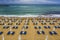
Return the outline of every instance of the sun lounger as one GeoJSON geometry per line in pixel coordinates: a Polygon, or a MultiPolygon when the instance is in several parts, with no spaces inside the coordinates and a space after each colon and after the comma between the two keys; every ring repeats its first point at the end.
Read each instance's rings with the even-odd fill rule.
{"type": "Polygon", "coordinates": [[[0,35],[4,34],[2,33],[4,32],[0,32],[0,35]]]}
{"type": "Polygon", "coordinates": [[[20,34],[22,35],[26,35],[28,33],[25,31],[21,31],[20,34]]]}

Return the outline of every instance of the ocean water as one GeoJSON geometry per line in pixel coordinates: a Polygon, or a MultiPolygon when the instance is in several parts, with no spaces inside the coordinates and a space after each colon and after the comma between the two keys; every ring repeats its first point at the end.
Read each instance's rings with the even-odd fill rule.
{"type": "Polygon", "coordinates": [[[30,5],[26,4],[18,4],[20,5],[15,4],[17,5],[0,5],[0,15],[26,15],[27,14],[36,15],[49,14],[60,14],[60,5],[55,4],[57,5],[53,4],[28,4],[30,5]]]}

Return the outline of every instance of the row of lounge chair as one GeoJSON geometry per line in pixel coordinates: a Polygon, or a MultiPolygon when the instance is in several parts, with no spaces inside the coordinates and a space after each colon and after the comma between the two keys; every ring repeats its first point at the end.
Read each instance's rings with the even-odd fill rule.
{"type": "MultiPolygon", "coordinates": [[[[6,25],[13,25],[13,23],[9,23],[6,25]]],[[[0,23],[0,25],[5,25],[5,23],[0,23]]],[[[22,23],[16,23],[16,25],[20,25],[22,23]]]]}
{"type": "MultiPolygon", "coordinates": [[[[23,24],[25,25],[29,25],[29,23],[27,22],[25,23],[23,24]]],[[[6,25],[13,25],[13,23],[9,23],[6,25]]],[[[47,23],[40,23],[43,25],[47,25],[47,23]]],[[[55,25],[55,23],[48,23],[51,25],[55,25]]],[[[5,25],[5,23],[0,23],[0,25],[5,25]]],[[[16,23],[16,25],[20,25],[22,23],[16,23]]],[[[38,25],[38,23],[33,23],[33,25],[38,25]]],[[[58,24],[60,25],[59,22],[58,24]]]]}
{"type": "MultiPolygon", "coordinates": [[[[41,29],[41,26],[34,26],[35,29],[41,29]]],[[[52,27],[48,26],[44,26],[45,29],[50,29],[52,27]]],[[[8,29],[10,27],[8,26],[3,26],[3,29],[8,29]]],[[[17,25],[15,26],[11,27],[14,29],[18,29],[18,26],[17,25]]],[[[25,29],[28,29],[28,26],[26,25],[22,27],[25,29]]],[[[54,26],[54,28],[60,28],[60,26],[54,26]]]]}
{"type": "MultiPolygon", "coordinates": [[[[57,32],[55,31],[49,31],[49,34],[52,35],[57,35],[57,32]]],[[[16,33],[13,31],[8,31],[7,35],[14,35],[16,33]]],[[[26,35],[27,33],[27,31],[22,31],[21,30],[20,35],[26,35]]],[[[45,36],[45,32],[43,31],[37,31],[37,34],[44,34],[45,36]]],[[[2,33],[4,32],[0,32],[0,35],[4,34],[2,33]]]]}
{"type": "MultiPolygon", "coordinates": [[[[41,29],[41,26],[34,26],[35,29],[41,29]]],[[[48,26],[44,26],[45,29],[50,29],[52,27],[48,26]]],[[[60,28],[60,26],[54,26],[54,28],[60,28]]]]}
{"type": "Polygon", "coordinates": [[[51,34],[49,35],[57,35],[57,32],[53,31],[48,32],[51,34]]]}
{"type": "MultiPolygon", "coordinates": [[[[36,23],[33,23],[33,25],[38,25],[37,21],[36,23]]],[[[43,25],[47,25],[47,23],[40,23],[43,25]]],[[[48,23],[51,25],[55,25],[55,23],[48,23]]]]}
{"type": "MultiPolygon", "coordinates": [[[[8,29],[10,27],[8,26],[3,26],[3,29],[8,29]]],[[[18,29],[18,26],[14,26],[11,28],[15,29],[18,29]]]]}
{"type": "MultiPolygon", "coordinates": [[[[12,26],[12,29],[18,29],[18,28],[17,24],[16,26],[12,26]]],[[[7,29],[11,26],[3,26],[3,29],[7,29]]],[[[28,26],[26,25],[21,28],[28,29],[28,26]]]]}
{"type": "Polygon", "coordinates": [[[18,22],[16,21],[21,22],[23,21],[17,20],[0,20],[1,23],[2,21],[5,22],[11,22],[9,21],[14,22],[18,22]]]}
{"type": "Polygon", "coordinates": [[[41,29],[41,26],[34,26],[35,29],[41,29]]]}
{"type": "MultiPolygon", "coordinates": [[[[16,33],[14,31],[10,31],[6,34],[9,35],[14,35],[16,33]]],[[[21,30],[20,35],[26,35],[28,33],[26,31],[22,31],[21,30]]],[[[4,32],[0,32],[0,35],[4,34],[2,33],[4,32]]]]}

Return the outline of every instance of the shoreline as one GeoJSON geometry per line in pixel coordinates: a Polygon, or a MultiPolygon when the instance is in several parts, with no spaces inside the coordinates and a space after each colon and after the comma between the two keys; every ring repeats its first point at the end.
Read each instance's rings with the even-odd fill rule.
{"type": "Polygon", "coordinates": [[[55,14],[43,15],[33,15],[28,14],[24,15],[0,15],[0,17],[60,17],[60,14],[55,14]]]}

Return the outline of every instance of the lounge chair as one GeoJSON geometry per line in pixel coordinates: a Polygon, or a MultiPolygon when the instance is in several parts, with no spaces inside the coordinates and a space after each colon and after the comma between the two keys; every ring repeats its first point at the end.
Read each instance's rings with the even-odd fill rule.
{"type": "Polygon", "coordinates": [[[38,26],[39,29],[41,29],[41,26],[38,26]]]}
{"type": "Polygon", "coordinates": [[[13,29],[18,29],[18,26],[13,26],[13,29]]]}
{"type": "Polygon", "coordinates": [[[37,29],[37,26],[34,26],[35,29],[37,29]]]}
{"type": "Polygon", "coordinates": [[[13,35],[14,35],[15,32],[10,33],[13,35]]]}
{"type": "Polygon", "coordinates": [[[0,35],[4,34],[2,33],[4,32],[0,32],[0,35]]]}
{"type": "Polygon", "coordinates": [[[10,31],[6,34],[9,35],[11,35],[9,34],[14,35],[15,32],[10,31]]]}
{"type": "Polygon", "coordinates": [[[50,33],[49,31],[50,35],[57,35],[57,32],[53,31],[51,32],[50,30],[50,33]]]}
{"type": "Polygon", "coordinates": [[[6,34],[9,35],[10,35],[10,31],[6,34]]]}
{"type": "Polygon", "coordinates": [[[38,30],[37,33],[37,34],[41,34],[38,30]]]}
{"type": "Polygon", "coordinates": [[[42,30],[42,34],[45,34],[44,30],[43,32],[42,30]]]}
{"type": "Polygon", "coordinates": [[[53,31],[56,36],[57,34],[57,32],[53,31]]]}
{"type": "Polygon", "coordinates": [[[50,29],[50,26],[47,27],[50,29]]]}
{"type": "Polygon", "coordinates": [[[58,26],[53,26],[56,28],[58,28],[58,26]]]}
{"type": "Polygon", "coordinates": [[[3,26],[3,29],[8,29],[10,27],[8,26],[3,26]]]}
{"type": "Polygon", "coordinates": [[[45,26],[43,27],[47,29],[47,26],[45,26]]]}
{"type": "Polygon", "coordinates": [[[25,31],[21,31],[20,34],[22,35],[26,35],[28,33],[25,31]]]}
{"type": "Polygon", "coordinates": [[[49,31],[50,35],[54,35],[53,34],[50,30],[50,33],[49,31]]]}

